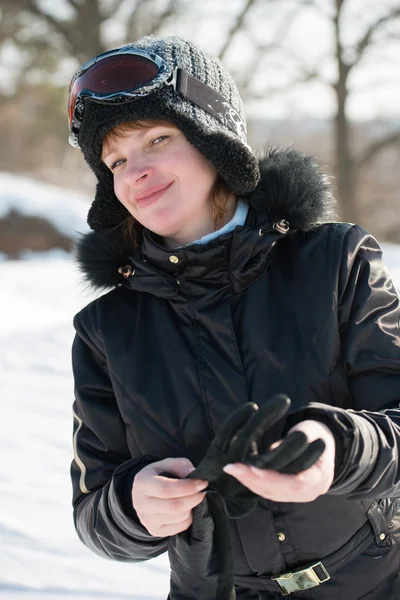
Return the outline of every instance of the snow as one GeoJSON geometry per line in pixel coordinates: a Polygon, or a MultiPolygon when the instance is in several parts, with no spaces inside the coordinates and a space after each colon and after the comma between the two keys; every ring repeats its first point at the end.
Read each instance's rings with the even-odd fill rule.
{"type": "Polygon", "coordinates": [[[25,216],[34,216],[46,218],[62,233],[68,236],[75,237],[77,232],[87,231],[86,217],[91,199],[87,196],[71,190],[66,190],[28,177],[24,177],[0,171],[0,218],[4,217],[12,208],[25,216]]]}
{"type": "Polygon", "coordinates": [[[71,317],[94,297],[87,292],[71,259],[57,257],[26,261],[7,261],[0,264],[2,287],[2,319],[0,323],[0,384],[3,402],[3,427],[0,448],[0,537],[3,541],[0,575],[0,597],[15,600],[25,598],[87,600],[95,598],[145,600],[166,599],[169,575],[166,557],[139,564],[112,563],[93,554],[79,541],[73,528],[69,471],[72,454],[72,414],[73,386],[70,362],[70,349],[73,337],[71,317]]]}
{"type": "MultiPolygon", "coordinates": [[[[0,446],[0,534],[2,549],[0,564],[0,598],[39,600],[94,600],[159,600],[167,597],[169,586],[169,566],[165,556],[145,563],[134,564],[118,563],[102,559],[88,550],[78,539],[73,526],[69,469],[72,456],[72,413],[73,387],[70,352],[73,337],[72,316],[94,298],[83,283],[71,256],[59,250],[46,253],[26,252],[20,261],[0,260],[1,299],[0,340],[0,382],[3,424],[0,446]]],[[[0,172],[0,217],[13,208],[25,214],[46,217],[63,232],[74,237],[77,233],[87,231],[86,219],[90,198],[27,178],[0,172]]]]}
{"type": "MultiPolygon", "coordinates": [[[[2,417],[3,426],[0,447],[0,534],[2,545],[0,580],[0,599],[15,600],[165,600],[169,587],[169,568],[166,555],[144,563],[133,564],[108,561],[93,554],[78,540],[73,526],[69,469],[72,453],[72,418],[73,384],[70,363],[70,349],[73,337],[72,316],[95,297],[84,287],[71,257],[62,253],[26,254],[26,260],[1,262],[2,304],[0,327],[0,386],[3,404],[2,417]]],[[[49,195],[39,200],[36,182],[1,175],[0,186],[5,182],[17,190],[12,199],[31,215],[41,210],[43,215],[61,220],[66,231],[84,231],[87,203],[81,199],[51,186],[45,186],[49,195]]],[[[386,245],[385,258],[395,281],[400,288],[400,246],[386,245]]],[[[0,210],[12,205],[2,187],[0,210]]]]}

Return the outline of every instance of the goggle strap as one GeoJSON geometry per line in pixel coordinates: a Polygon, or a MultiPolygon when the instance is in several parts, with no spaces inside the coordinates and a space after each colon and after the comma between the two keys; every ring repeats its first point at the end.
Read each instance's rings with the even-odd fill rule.
{"type": "Polygon", "coordinates": [[[210,114],[221,122],[237,135],[239,127],[244,127],[241,117],[237,112],[223,96],[213,89],[199,80],[191,76],[185,71],[181,69],[177,69],[176,80],[176,90],[184,97],[210,114]]]}

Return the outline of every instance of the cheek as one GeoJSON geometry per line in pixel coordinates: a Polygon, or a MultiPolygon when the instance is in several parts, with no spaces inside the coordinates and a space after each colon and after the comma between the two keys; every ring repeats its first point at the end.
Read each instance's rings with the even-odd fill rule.
{"type": "Polygon", "coordinates": [[[215,168],[206,158],[201,155],[197,155],[196,160],[192,162],[193,168],[193,178],[196,178],[203,189],[204,190],[208,190],[213,187],[217,179],[218,174],[215,168]]]}
{"type": "Polygon", "coordinates": [[[126,192],[122,183],[118,178],[118,177],[114,176],[113,186],[114,190],[114,192],[118,200],[125,206],[126,206],[126,197],[125,199],[126,192]]]}
{"type": "Polygon", "coordinates": [[[207,192],[212,188],[217,178],[217,171],[210,162],[201,155],[194,151],[190,155],[183,153],[180,157],[176,157],[176,165],[180,165],[179,170],[184,181],[188,183],[192,189],[195,182],[197,189],[207,192]],[[183,164],[185,168],[181,168],[183,164]]]}
{"type": "Polygon", "coordinates": [[[161,160],[157,166],[159,171],[167,173],[176,174],[180,173],[181,174],[187,170],[182,170],[182,166],[188,164],[188,155],[184,150],[180,149],[176,149],[173,151],[164,153],[161,160]]]}

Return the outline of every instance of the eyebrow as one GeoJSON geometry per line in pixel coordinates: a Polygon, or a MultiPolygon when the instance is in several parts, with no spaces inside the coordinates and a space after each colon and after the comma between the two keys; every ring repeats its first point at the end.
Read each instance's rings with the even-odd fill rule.
{"type": "Polygon", "coordinates": [[[105,146],[107,147],[103,148],[103,150],[100,159],[104,162],[105,158],[109,156],[111,154],[118,151],[118,141],[116,140],[111,140],[107,142],[105,146]]]}
{"type": "Polygon", "coordinates": [[[107,147],[106,151],[103,150],[100,158],[104,163],[105,158],[109,156],[111,154],[116,151],[117,148],[115,142],[111,142],[107,143],[107,147]]]}
{"type": "MultiPolygon", "coordinates": [[[[107,157],[114,152],[118,152],[117,142],[114,140],[112,140],[106,143],[106,150],[105,152],[103,151],[100,158],[104,163],[105,158],[107,157]]],[[[145,134],[149,131],[150,128],[148,128],[141,130],[137,130],[138,132],[138,138],[143,138],[145,134]]],[[[118,136],[120,140],[124,135],[120,136],[118,136]]]]}

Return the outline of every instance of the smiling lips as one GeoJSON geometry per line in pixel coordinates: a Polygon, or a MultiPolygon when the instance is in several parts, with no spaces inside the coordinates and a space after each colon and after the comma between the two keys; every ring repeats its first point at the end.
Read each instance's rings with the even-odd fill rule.
{"type": "Polygon", "coordinates": [[[159,186],[156,186],[147,190],[142,194],[134,197],[135,202],[141,207],[146,206],[159,199],[164,192],[172,185],[172,182],[168,184],[163,184],[159,186]]]}

